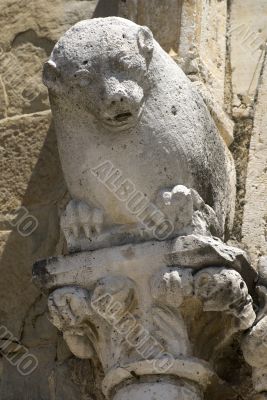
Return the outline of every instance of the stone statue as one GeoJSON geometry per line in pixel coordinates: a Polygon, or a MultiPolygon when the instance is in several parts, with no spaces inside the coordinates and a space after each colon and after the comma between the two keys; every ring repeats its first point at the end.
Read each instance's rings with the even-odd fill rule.
{"type": "Polygon", "coordinates": [[[256,273],[251,269],[245,252],[225,244],[221,241],[226,228],[232,226],[235,192],[232,160],[217,131],[207,108],[184,74],[153,38],[150,29],[116,17],[83,21],[70,29],[58,42],[44,68],[44,82],[48,87],[64,175],[72,198],[61,218],[61,226],[67,242],[69,254],[36,263],[33,270],[34,282],[49,293],[48,304],[52,322],[59,329],[74,355],[86,359],[98,357],[105,375],[101,388],[107,399],[118,400],[177,400],[200,400],[209,385],[219,385],[216,360],[223,357],[227,345],[253,324],[256,318],[252,305],[252,291],[256,273]]]}
{"type": "MultiPolygon", "coordinates": [[[[54,117],[60,155],[67,186],[73,199],[62,219],[62,227],[70,244],[76,251],[75,239],[80,236],[89,239],[82,249],[91,249],[93,241],[97,240],[97,247],[106,247],[106,243],[117,244],[124,242],[142,241],[150,236],[142,223],[140,215],[144,214],[158,226],[160,222],[159,213],[155,213],[155,208],[161,210],[168,195],[178,185],[184,185],[197,191],[205,203],[214,210],[219,223],[213,233],[223,237],[225,223],[230,226],[232,222],[235,194],[235,181],[232,161],[202,100],[182,71],[153,38],[151,30],[124,19],[112,17],[80,22],[70,29],[57,43],[48,62],[44,65],[44,82],[49,89],[50,101],[54,117]]],[[[165,218],[169,223],[168,237],[172,237],[184,228],[183,216],[174,198],[169,208],[171,215],[164,213],[165,218]]]]}

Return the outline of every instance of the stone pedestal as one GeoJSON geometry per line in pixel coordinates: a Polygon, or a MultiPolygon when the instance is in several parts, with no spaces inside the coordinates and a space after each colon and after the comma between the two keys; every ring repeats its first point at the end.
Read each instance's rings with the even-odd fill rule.
{"type": "Polygon", "coordinates": [[[247,286],[252,286],[254,274],[248,267],[245,252],[225,245],[218,239],[207,236],[189,235],[165,241],[152,241],[83,252],[51,259],[37,263],[34,268],[33,277],[36,284],[50,293],[48,303],[52,321],[56,327],[62,331],[65,339],[73,354],[81,358],[99,357],[105,373],[102,388],[107,398],[121,399],[134,398],[154,399],[159,397],[168,389],[168,399],[185,398],[201,398],[201,393],[216,376],[212,366],[216,356],[238,332],[248,329],[254,322],[255,316],[247,286]],[[170,377],[175,380],[169,382],[170,377]]]}

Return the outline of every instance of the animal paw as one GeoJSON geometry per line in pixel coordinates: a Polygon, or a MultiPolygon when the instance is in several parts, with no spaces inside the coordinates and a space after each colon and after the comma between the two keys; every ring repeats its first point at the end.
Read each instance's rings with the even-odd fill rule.
{"type": "Polygon", "coordinates": [[[76,239],[83,237],[90,239],[94,236],[101,233],[103,225],[103,212],[101,209],[88,207],[88,204],[83,201],[75,200],[71,200],[68,204],[65,211],[61,217],[60,225],[64,233],[65,237],[68,243],[73,237],[76,239]]]}
{"type": "Polygon", "coordinates": [[[186,187],[181,185],[177,185],[171,190],[164,189],[159,192],[158,196],[157,203],[167,219],[176,227],[177,225],[182,226],[187,226],[192,220],[193,215],[194,211],[194,203],[191,189],[186,188],[186,187]]]}
{"type": "Polygon", "coordinates": [[[216,236],[220,236],[220,227],[214,210],[204,202],[196,190],[188,188],[182,185],[176,185],[172,190],[164,189],[158,193],[157,204],[160,209],[164,214],[165,218],[168,219],[174,228],[174,233],[185,229],[190,229],[202,234],[208,234],[209,232],[216,236]]]}

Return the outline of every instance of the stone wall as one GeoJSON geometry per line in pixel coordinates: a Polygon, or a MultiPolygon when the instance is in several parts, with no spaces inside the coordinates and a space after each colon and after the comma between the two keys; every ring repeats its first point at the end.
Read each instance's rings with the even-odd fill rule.
{"type": "Polygon", "coordinates": [[[230,10],[230,24],[229,28],[230,42],[230,48],[232,91],[232,114],[236,124],[236,138],[233,148],[236,160],[239,182],[238,180],[237,221],[239,232],[238,239],[242,241],[249,251],[256,269],[259,257],[266,254],[266,173],[266,161],[267,157],[266,148],[266,53],[267,27],[267,5],[265,1],[252,2],[248,0],[244,2],[233,1],[230,10]]]}
{"type": "MultiPolygon", "coordinates": [[[[9,348],[5,350],[18,355],[23,350],[14,343],[19,340],[38,360],[38,367],[30,376],[22,376],[16,367],[11,365],[3,356],[0,360],[0,399],[59,399],[88,398],[86,385],[93,381],[90,365],[74,359],[61,338],[48,320],[46,310],[47,302],[31,282],[31,269],[34,261],[60,252],[60,238],[58,212],[60,204],[66,195],[66,190],[61,170],[47,93],[41,78],[42,64],[48,57],[57,39],[75,22],[92,17],[95,7],[95,1],[24,1],[16,2],[7,0],[1,4],[1,22],[2,30],[0,48],[0,123],[1,179],[0,212],[1,267],[0,291],[1,295],[0,310],[1,325],[5,326],[13,335],[14,349],[9,348]],[[30,216],[35,217],[39,224],[32,235],[21,236],[21,231],[27,222],[10,224],[14,217],[11,213],[18,207],[24,207],[30,216]],[[83,379],[84,374],[91,378],[85,385],[83,379]]],[[[22,208],[20,216],[25,212],[22,208]]]]}
{"type": "MultiPolygon", "coordinates": [[[[260,255],[266,255],[267,227],[266,190],[267,184],[266,101],[267,69],[266,62],[267,8],[265,0],[216,0],[206,1],[190,0],[182,2],[178,0],[163,1],[121,0],[99,1],[91,0],[33,0],[25,1],[3,0],[1,7],[0,21],[3,28],[0,43],[0,151],[1,155],[0,232],[1,249],[0,310],[0,322],[13,336],[14,347],[6,351],[18,356],[22,349],[15,344],[19,341],[38,359],[38,368],[28,376],[22,376],[16,367],[6,360],[3,352],[0,362],[0,397],[4,400],[62,400],[75,399],[90,400],[102,398],[99,386],[102,370],[96,375],[91,362],[77,359],[71,354],[61,336],[48,320],[46,296],[41,294],[31,282],[31,269],[34,261],[64,252],[64,243],[59,228],[59,214],[69,198],[62,174],[46,89],[41,81],[42,64],[48,57],[56,41],[71,26],[78,21],[96,16],[120,15],[149,26],[165,50],[171,54],[197,86],[202,87],[203,95],[219,129],[234,155],[237,171],[237,197],[234,229],[230,237],[232,242],[241,242],[251,255],[255,269],[260,255]],[[24,230],[26,223],[20,216],[26,212],[30,220],[37,223],[33,233],[29,235],[24,230]],[[14,210],[20,207],[20,212],[14,221],[14,210]],[[234,133],[232,120],[235,124],[234,133]]],[[[246,391],[243,386],[240,390],[235,387],[240,377],[233,380],[233,386],[237,392],[246,391]]],[[[242,370],[240,374],[246,376],[247,370],[242,370]]]]}

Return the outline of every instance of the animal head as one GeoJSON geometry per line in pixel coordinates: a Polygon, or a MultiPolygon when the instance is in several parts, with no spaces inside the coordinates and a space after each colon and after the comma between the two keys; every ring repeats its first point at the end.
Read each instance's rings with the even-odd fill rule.
{"type": "Polygon", "coordinates": [[[124,130],[135,124],[141,113],[147,90],[147,75],[152,57],[154,45],[153,36],[149,28],[139,26],[130,21],[115,17],[82,21],[74,26],[59,40],[54,49],[49,60],[44,64],[43,79],[44,83],[48,88],[52,96],[65,98],[73,104],[77,104],[94,115],[100,122],[110,129],[124,130]]]}

